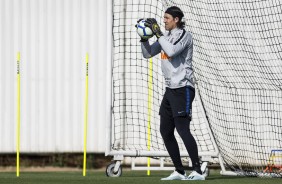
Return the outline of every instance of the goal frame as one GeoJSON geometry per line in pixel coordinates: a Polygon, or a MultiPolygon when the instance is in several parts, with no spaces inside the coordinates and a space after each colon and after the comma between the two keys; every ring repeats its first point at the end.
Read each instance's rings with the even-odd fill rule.
{"type": "MultiPolygon", "coordinates": [[[[106,57],[106,66],[107,64],[106,79],[107,82],[106,87],[106,108],[107,106],[106,113],[106,138],[105,156],[112,156],[115,163],[113,171],[114,173],[118,171],[121,166],[124,157],[159,157],[161,161],[160,167],[136,167],[134,163],[132,165],[132,170],[168,170],[172,168],[164,167],[162,159],[165,157],[169,157],[168,151],[146,151],[142,150],[126,151],[118,151],[112,149],[112,135],[113,115],[112,111],[113,107],[113,77],[112,73],[113,53],[113,28],[112,30],[113,22],[113,0],[107,0],[107,41],[106,39],[107,45],[107,49],[109,53],[106,57]]],[[[207,120],[206,116],[204,114],[206,127],[208,128],[208,132],[211,138],[212,143],[216,151],[199,152],[199,156],[202,162],[209,162],[213,158],[217,158],[219,162],[221,169],[221,175],[231,175],[233,176],[238,175],[234,172],[225,170],[224,162],[221,156],[213,135],[207,120]]],[[[201,110],[203,114],[205,111],[198,92],[196,86],[196,93],[194,101],[198,100],[201,110]]],[[[184,151],[180,151],[180,156],[183,157],[189,157],[189,156],[186,150],[184,151]]]]}

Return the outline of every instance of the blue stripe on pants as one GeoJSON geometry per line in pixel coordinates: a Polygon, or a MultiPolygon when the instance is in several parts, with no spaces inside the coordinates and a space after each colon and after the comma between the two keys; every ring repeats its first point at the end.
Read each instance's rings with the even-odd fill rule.
{"type": "Polygon", "coordinates": [[[187,86],[186,89],[186,111],[187,115],[190,115],[190,108],[191,110],[190,105],[190,90],[187,86]]]}

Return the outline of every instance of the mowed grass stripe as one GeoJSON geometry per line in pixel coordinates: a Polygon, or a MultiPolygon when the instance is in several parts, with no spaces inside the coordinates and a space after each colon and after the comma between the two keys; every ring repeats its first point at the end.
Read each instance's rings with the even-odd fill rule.
{"type": "Polygon", "coordinates": [[[83,177],[81,172],[21,172],[20,177],[16,177],[15,173],[7,172],[0,172],[0,184],[97,184],[102,184],[106,183],[113,184],[156,184],[163,183],[167,184],[184,183],[194,183],[217,184],[282,184],[282,178],[265,178],[247,177],[221,176],[218,171],[212,171],[210,176],[204,181],[161,181],[160,178],[165,177],[171,173],[167,171],[151,171],[151,175],[148,177],[146,171],[123,171],[122,177],[115,178],[111,178],[107,177],[103,171],[88,171],[86,177],[83,177]]]}

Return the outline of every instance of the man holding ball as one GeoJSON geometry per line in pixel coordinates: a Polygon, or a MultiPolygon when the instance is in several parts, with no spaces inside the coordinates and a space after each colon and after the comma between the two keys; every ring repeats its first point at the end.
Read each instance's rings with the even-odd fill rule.
{"type": "Polygon", "coordinates": [[[154,18],[145,19],[145,26],[149,27],[157,38],[157,41],[150,45],[147,39],[141,38],[141,46],[143,57],[150,58],[160,53],[161,53],[161,66],[163,74],[165,78],[166,89],[161,104],[159,113],[160,117],[160,131],[166,147],[175,167],[175,171],[169,176],[161,180],[205,180],[205,177],[202,172],[199,160],[197,144],[193,136],[190,131],[190,126],[192,111],[192,103],[195,96],[195,92],[193,78],[192,58],[193,52],[193,42],[192,35],[184,29],[185,23],[181,21],[184,15],[181,9],[175,6],[171,6],[165,11],[164,18],[165,29],[167,33],[163,34],[157,22],[154,18]],[[174,135],[175,128],[183,141],[186,148],[191,159],[193,168],[193,171],[187,178],[184,170],[177,141],[174,135]]]}

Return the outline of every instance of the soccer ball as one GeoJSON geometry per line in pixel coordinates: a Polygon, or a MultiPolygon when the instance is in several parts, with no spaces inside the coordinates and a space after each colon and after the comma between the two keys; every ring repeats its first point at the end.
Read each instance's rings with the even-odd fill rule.
{"type": "Polygon", "coordinates": [[[152,30],[148,27],[147,27],[144,25],[145,21],[144,19],[140,21],[137,25],[137,32],[140,37],[144,39],[148,39],[154,36],[152,30]]]}

